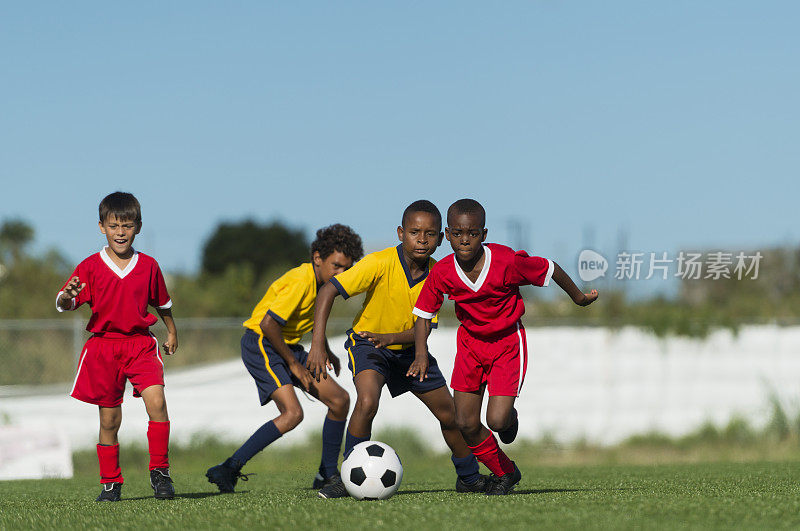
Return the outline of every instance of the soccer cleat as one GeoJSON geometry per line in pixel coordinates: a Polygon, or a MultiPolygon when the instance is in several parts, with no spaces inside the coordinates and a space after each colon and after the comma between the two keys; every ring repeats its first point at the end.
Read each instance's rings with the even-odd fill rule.
{"type": "Polygon", "coordinates": [[[102,485],[103,489],[100,494],[96,499],[97,502],[101,502],[105,501],[112,502],[120,501],[121,497],[121,491],[122,483],[116,482],[112,482],[110,483],[103,483],[102,485]]]}
{"type": "Polygon", "coordinates": [[[471,483],[467,483],[460,477],[458,477],[455,487],[456,492],[461,493],[485,493],[487,489],[492,483],[491,477],[481,474],[480,473],[477,480],[471,483]]]}
{"type": "Polygon", "coordinates": [[[150,484],[154,491],[154,497],[157,499],[173,499],[175,495],[174,489],[168,468],[156,468],[150,471],[150,484]]]}
{"type": "Polygon", "coordinates": [[[312,488],[318,490],[323,488],[333,482],[340,481],[340,477],[338,473],[335,473],[328,477],[323,477],[321,473],[318,472],[315,477],[313,481],[312,488]]]}
{"type": "Polygon", "coordinates": [[[318,491],[318,497],[325,499],[339,498],[348,497],[349,495],[340,476],[337,474],[335,479],[318,491]]]}
{"type": "Polygon", "coordinates": [[[209,482],[216,484],[220,492],[225,493],[234,492],[234,488],[239,478],[243,481],[247,481],[250,474],[242,474],[239,469],[234,466],[230,458],[221,464],[212,467],[206,472],[206,476],[209,482]]]}
{"type": "Polygon", "coordinates": [[[517,410],[514,407],[513,411],[514,419],[509,427],[502,431],[498,432],[498,435],[501,441],[505,444],[509,444],[513,442],[517,436],[519,425],[517,410]]]}
{"type": "Polygon", "coordinates": [[[488,495],[505,495],[510,494],[522,478],[521,473],[515,463],[514,466],[514,471],[500,476],[491,475],[491,480],[492,480],[485,493],[488,495]]]}

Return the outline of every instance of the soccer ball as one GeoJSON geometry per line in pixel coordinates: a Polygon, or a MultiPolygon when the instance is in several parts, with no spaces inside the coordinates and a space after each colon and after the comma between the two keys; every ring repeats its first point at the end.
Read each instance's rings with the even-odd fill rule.
{"type": "Polygon", "coordinates": [[[399,458],[393,449],[386,444],[375,441],[366,441],[356,445],[341,466],[341,476],[346,489],[351,496],[360,500],[367,500],[386,499],[392,496],[400,486],[403,474],[403,469],[399,458]]]}

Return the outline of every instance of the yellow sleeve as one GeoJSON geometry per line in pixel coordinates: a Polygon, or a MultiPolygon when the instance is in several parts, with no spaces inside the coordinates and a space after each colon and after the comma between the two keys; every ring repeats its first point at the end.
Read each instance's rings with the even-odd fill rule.
{"type": "Polygon", "coordinates": [[[271,286],[275,289],[273,301],[270,303],[266,313],[278,322],[283,327],[301,303],[305,295],[307,287],[305,283],[290,278],[282,277],[271,286]]]}
{"type": "Polygon", "coordinates": [[[351,296],[367,291],[373,288],[378,279],[383,275],[385,267],[383,261],[378,258],[375,253],[371,253],[358,262],[349,269],[331,279],[331,283],[335,286],[343,298],[347,299],[351,296]]]}

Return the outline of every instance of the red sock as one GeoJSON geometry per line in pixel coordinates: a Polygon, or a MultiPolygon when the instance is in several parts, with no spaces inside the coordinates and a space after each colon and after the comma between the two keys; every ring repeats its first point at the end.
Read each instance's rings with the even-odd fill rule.
{"type": "Polygon", "coordinates": [[[491,472],[497,476],[501,476],[514,471],[514,464],[499,447],[494,435],[490,433],[489,437],[476,446],[469,447],[476,458],[488,468],[491,472]]]}
{"type": "Polygon", "coordinates": [[[119,462],[119,445],[105,445],[97,444],[97,451],[101,480],[101,484],[109,483],[113,482],[124,483],[119,462]]]}
{"type": "Polygon", "coordinates": [[[149,421],[147,434],[150,457],[149,470],[157,468],[169,468],[168,453],[169,439],[170,421],[162,422],[149,421]]]}

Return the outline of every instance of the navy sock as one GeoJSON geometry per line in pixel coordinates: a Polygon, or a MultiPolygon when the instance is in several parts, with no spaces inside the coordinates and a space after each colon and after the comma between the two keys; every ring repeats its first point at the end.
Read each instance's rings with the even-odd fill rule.
{"type": "Polygon", "coordinates": [[[366,437],[357,437],[353,435],[347,430],[345,438],[345,449],[343,455],[345,459],[348,457],[354,446],[362,442],[370,440],[370,434],[366,437]]]}
{"type": "Polygon", "coordinates": [[[272,420],[260,427],[233,455],[231,459],[236,467],[240,469],[248,461],[267,446],[276,440],[282,435],[272,420]]]}
{"type": "Polygon", "coordinates": [[[453,455],[451,459],[455,467],[457,474],[465,483],[470,484],[478,480],[479,476],[479,466],[476,458],[473,454],[466,457],[459,458],[453,455]]]}
{"type": "Polygon", "coordinates": [[[326,416],[323,424],[322,435],[322,453],[319,471],[322,476],[326,478],[338,472],[337,464],[346,422],[331,419],[326,416]]]}

